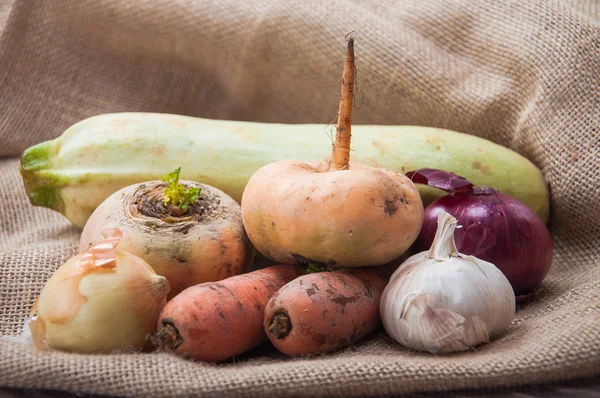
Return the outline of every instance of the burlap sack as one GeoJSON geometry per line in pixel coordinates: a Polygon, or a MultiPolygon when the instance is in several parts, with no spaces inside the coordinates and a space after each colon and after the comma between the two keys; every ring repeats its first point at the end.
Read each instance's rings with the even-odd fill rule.
{"type": "Polygon", "coordinates": [[[452,1],[441,0],[389,2],[341,1],[208,1],[196,2],[101,0],[1,1],[0,15],[0,155],[8,158],[0,161],[0,335],[0,385],[122,395],[281,396],[361,396],[414,391],[525,384],[600,374],[600,133],[600,6],[593,1],[576,0],[452,1]],[[346,350],[319,358],[295,360],[278,355],[266,345],[231,363],[216,365],[192,362],[164,354],[76,355],[54,352],[40,353],[9,338],[20,333],[27,311],[50,274],[75,251],[78,233],[60,214],[28,205],[17,171],[17,156],[28,146],[59,135],[67,126],[94,114],[121,111],[156,111],[207,117],[263,121],[328,123],[336,116],[345,34],[355,29],[359,87],[365,99],[355,114],[356,123],[407,124],[438,126],[482,136],[509,147],[532,159],[543,171],[552,189],[552,231],[555,242],[554,265],[537,297],[519,310],[508,332],[499,339],[470,352],[445,357],[416,353],[397,345],[381,332],[346,350]]]}

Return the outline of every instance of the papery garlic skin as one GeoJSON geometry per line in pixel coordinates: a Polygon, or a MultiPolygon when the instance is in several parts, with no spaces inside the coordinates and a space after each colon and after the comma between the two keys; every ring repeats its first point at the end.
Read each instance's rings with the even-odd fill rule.
{"type": "Polygon", "coordinates": [[[444,212],[438,220],[438,233],[431,250],[419,253],[409,258],[395,271],[382,295],[380,307],[383,324],[389,335],[401,344],[413,349],[435,353],[463,351],[482,343],[503,332],[514,318],[515,310],[515,297],[511,286],[504,274],[494,265],[471,256],[466,256],[457,252],[453,240],[453,233],[457,219],[444,212]]]}
{"type": "Polygon", "coordinates": [[[111,253],[112,262],[106,266],[97,266],[91,267],[82,264],[82,257],[85,253],[71,258],[53,274],[42,291],[34,309],[37,313],[33,316],[30,326],[36,346],[83,353],[106,353],[117,350],[132,349],[138,350],[144,347],[147,334],[155,331],[158,315],[165,304],[169,286],[167,279],[158,275],[145,261],[129,253],[116,251],[111,253]]]}

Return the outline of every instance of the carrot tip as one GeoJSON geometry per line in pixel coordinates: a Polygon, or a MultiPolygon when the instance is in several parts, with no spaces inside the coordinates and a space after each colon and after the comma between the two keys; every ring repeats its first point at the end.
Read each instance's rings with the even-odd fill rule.
{"type": "Polygon", "coordinates": [[[268,327],[268,332],[274,335],[278,339],[282,339],[286,337],[291,331],[292,327],[291,320],[287,314],[283,312],[278,312],[274,314],[268,327]]]}
{"type": "Polygon", "coordinates": [[[145,338],[150,341],[154,346],[156,348],[164,349],[165,348],[175,349],[183,343],[183,339],[180,334],[178,330],[171,319],[167,318],[162,321],[163,327],[156,333],[151,333],[145,338]]]}

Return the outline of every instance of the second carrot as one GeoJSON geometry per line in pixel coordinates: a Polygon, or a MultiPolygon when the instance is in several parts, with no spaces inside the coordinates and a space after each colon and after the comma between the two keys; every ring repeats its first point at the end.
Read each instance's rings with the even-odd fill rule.
{"type": "Polygon", "coordinates": [[[289,283],[279,290],[268,303],[265,315],[264,325],[268,338],[279,351],[292,356],[300,356],[330,352],[350,345],[373,331],[380,325],[379,304],[381,294],[386,285],[389,275],[389,269],[385,267],[363,268],[351,270],[315,273],[302,276],[289,283]]]}

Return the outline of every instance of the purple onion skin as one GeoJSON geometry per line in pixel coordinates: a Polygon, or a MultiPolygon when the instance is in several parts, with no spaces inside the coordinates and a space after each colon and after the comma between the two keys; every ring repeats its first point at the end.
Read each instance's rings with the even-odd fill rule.
{"type": "Polygon", "coordinates": [[[544,223],[533,211],[517,200],[485,187],[474,187],[474,192],[458,192],[444,196],[431,204],[425,209],[423,227],[414,245],[418,251],[425,251],[431,247],[437,227],[437,218],[440,211],[445,211],[457,218],[458,222],[462,227],[455,230],[455,242],[459,252],[466,255],[471,255],[494,264],[502,271],[512,285],[514,292],[518,296],[530,293],[540,285],[551,267],[553,247],[550,234],[544,223]]]}

